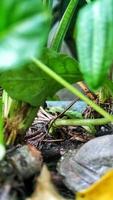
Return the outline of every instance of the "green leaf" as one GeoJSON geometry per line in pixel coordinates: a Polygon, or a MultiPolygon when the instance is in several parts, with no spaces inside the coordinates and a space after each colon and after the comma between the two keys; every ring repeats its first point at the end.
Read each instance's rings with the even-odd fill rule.
{"type": "MultiPolygon", "coordinates": [[[[49,96],[53,96],[53,94],[63,87],[47,75],[41,70],[37,68],[38,67],[33,64],[29,65],[27,65],[23,68],[19,69],[15,69],[7,71],[4,72],[0,74],[0,84],[8,93],[11,97],[17,100],[19,100],[30,103],[32,105],[37,106],[42,104],[45,99],[49,96]]],[[[61,76],[71,83],[74,83],[79,81],[82,80],[82,76],[80,72],[79,71],[79,65],[77,61],[71,58],[70,58],[66,55],[59,54],[50,50],[46,49],[44,52],[42,60],[53,70],[61,76]]]]}
{"type": "Polygon", "coordinates": [[[80,69],[83,74],[85,80],[89,86],[93,89],[98,89],[104,82],[105,81],[112,62],[113,60],[113,0],[97,0],[84,7],[80,12],[78,17],[77,24],[77,46],[80,63],[80,69]]]}
{"type": "Polygon", "coordinates": [[[58,53],[53,50],[49,49],[46,48],[44,51],[42,59],[42,62],[45,64],[54,71],[62,77],[71,83],[73,83],[83,80],[82,74],[81,73],[79,69],[79,64],[77,60],[68,56],[68,55],[58,53]]]}
{"type": "Polygon", "coordinates": [[[41,54],[42,49],[44,45],[47,40],[48,33],[50,26],[50,20],[51,16],[49,10],[43,6],[42,0],[0,0],[0,71],[2,71],[8,68],[18,67],[22,66],[30,61],[31,57],[35,56],[39,57],[41,54]]]}

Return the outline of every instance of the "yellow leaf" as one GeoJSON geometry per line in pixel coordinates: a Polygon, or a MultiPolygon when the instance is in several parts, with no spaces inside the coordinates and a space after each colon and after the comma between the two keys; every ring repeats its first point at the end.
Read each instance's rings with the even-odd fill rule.
{"type": "Polygon", "coordinates": [[[113,169],[109,171],[96,182],[86,189],[82,191],[77,193],[76,200],[112,200],[113,198],[113,169]]]}

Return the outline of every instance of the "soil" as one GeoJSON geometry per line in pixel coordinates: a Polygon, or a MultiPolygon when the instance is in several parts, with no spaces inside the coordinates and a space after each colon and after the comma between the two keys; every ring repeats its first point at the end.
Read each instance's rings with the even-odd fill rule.
{"type": "MultiPolygon", "coordinates": [[[[48,131],[48,121],[39,121],[39,118],[37,117],[32,125],[29,129],[24,139],[24,144],[29,145],[29,144],[35,147],[43,155],[41,159],[40,155],[36,155],[35,150],[33,150],[33,156],[38,156],[39,164],[39,170],[37,171],[34,170],[32,174],[30,174],[30,160],[27,163],[26,157],[20,156],[20,151],[17,149],[21,149],[23,145],[18,145],[10,148],[7,152],[6,158],[0,164],[0,183],[1,187],[0,192],[0,199],[3,200],[20,200],[18,199],[24,200],[31,195],[34,189],[37,175],[38,175],[42,165],[42,158],[43,158],[43,162],[47,165],[50,171],[53,183],[54,183],[61,195],[67,198],[74,199],[74,195],[63,183],[63,177],[60,176],[57,171],[57,165],[62,155],[69,150],[77,149],[79,147],[89,140],[95,136],[90,135],[81,127],[73,127],[71,126],[59,128],[54,130],[54,135],[51,136],[48,131]],[[16,150],[18,155],[19,152],[18,161],[19,159],[19,165],[21,168],[20,172],[15,165],[8,158],[15,155],[16,150]],[[29,176],[25,177],[20,173],[21,169],[23,172],[29,176]],[[26,167],[28,169],[27,173],[23,171],[26,167]]],[[[104,125],[106,126],[97,127],[97,131],[96,136],[98,136],[112,133],[112,127],[108,125],[104,125]]]]}
{"type": "Polygon", "coordinates": [[[67,188],[66,187],[63,182],[63,177],[60,176],[57,171],[57,165],[60,159],[64,154],[66,152],[69,150],[72,150],[77,148],[85,142],[94,137],[88,135],[84,132],[83,128],[79,127],[75,128],[76,127],[65,127],[61,128],[56,131],[57,133],[56,135],[52,137],[47,133],[47,129],[44,124],[38,124],[38,127],[36,124],[31,127],[27,133],[25,138],[26,142],[35,146],[36,146],[36,148],[42,152],[44,162],[48,167],[50,171],[52,176],[52,180],[55,185],[60,193],[62,195],[67,198],[74,199],[74,194],[67,188]]]}
{"type": "MultiPolygon", "coordinates": [[[[52,137],[48,132],[48,128],[47,123],[40,123],[38,122],[38,118],[36,118],[35,121],[27,133],[25,137],[25,142],[34,145],[37,149],[41,151],[43,156],[44,161],[48,167],[51,173],[53,182],[57,188],[60,193],[61,194],[65,197],[70,199],[74,199],[74,194],[67,188],[66,187],[63,182],[63,177],[60,176],[57,171],[57,165],[60,159],[67,151],[76,149],[78,148],[86,142],[91,139],[95,137],[91,135],[90,135],[81,127],[80,126],[76,127],[71,127],[71,126],[59,128],[55,131],[54,135],[52,137]]],[[[112,127],[109,125],[105,125],[103,126],[97,127],[96,137],[109,134],[112,134],[112,127]]]]}

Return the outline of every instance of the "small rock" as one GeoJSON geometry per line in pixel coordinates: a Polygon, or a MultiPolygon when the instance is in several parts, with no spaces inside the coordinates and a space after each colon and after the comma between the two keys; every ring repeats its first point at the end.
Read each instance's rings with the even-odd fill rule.
{"type": "Polygon", "coordinates": [[[76,150],[71,150],[73,151],[67,153],[61,160],[58,165],[58,170],[60,174],[64,177],[64,182],[66,186],[74,192],[76,191],[80,191],[88,187],[93,183],[97,181],[105,172],[111,168],[113,168],[113,135],[105,135],[107,136],[98,137],[94,139],[91,140],[82,146],[78,151],[76,150]]]}
{"type": "Polygon", "coordinates": [[[25,145],[17,149],[12,154],[9,159],[10,161],[17,170],[21,176],[22,176],[24,180],[25,179],[30,177],[36,173],[40,172],[42,165],[43,160],[42,157],[41,152],[39,151],[33,146],[29,144],[27,145],[25,145]]]}

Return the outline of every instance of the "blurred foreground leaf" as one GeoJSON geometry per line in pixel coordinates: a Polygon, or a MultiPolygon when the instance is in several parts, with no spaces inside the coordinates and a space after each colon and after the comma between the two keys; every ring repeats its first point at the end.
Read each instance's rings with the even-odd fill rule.
{"type": "Polygon", "coordinates": [[[51,181],[51,176],[47,168],[46,167],[45,165],[42,170],[41,174],[38,179],[37,182],[37,184],[34,192],[31,198],[25,199],[28,200],[65,200],[64,198],[59,195],[61,194],[59,194],[54,186],[51,181]]]}
{"type": "MultiPolygon", "coordinates": [[[[80,11],[77,22],[77,46],[80,63],[80,68],[85,80],[90,88],[94,89],[98,89],[101,85],[102,86],[106,79],[110,68],[113,61],[113,8],[113,0],[99,0],[92,2],[87,5],[82,9],[80,11]]],[[[75,38],[76,40],[76,36],[75,34],[75,38]]]]}
{"type": "Polygon", "coordinates": [[[22,66],[30,61],[31,57],[35,56],[39,57],[41,55],[42,49],[46,41],[47,41],[48,33],[50,25],[50,13],[48,9],[44,7],[42,1],[40,0],[1,0],[0,3],[0,71],[4,71],[8,68],[14,68],[22,66]]]}

